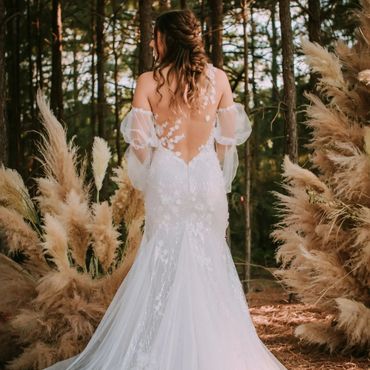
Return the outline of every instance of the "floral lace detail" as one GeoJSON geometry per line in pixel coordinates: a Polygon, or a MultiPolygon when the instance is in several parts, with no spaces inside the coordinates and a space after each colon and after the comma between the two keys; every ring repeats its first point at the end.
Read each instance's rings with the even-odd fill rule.
{"type": "MultiPolygon", "coordinates": [[[[183,123],[183,117],[177,117],[172,123],[168,120],[160,123],[158,121],[158,115],[154,114],[155,128],[155,132],[162,147],[170,150],[178,157],[182,158],[182,152],[175,150],[176,144],[185,139],[185,134],[181,132],[181,126],[183,123]]],[[[206,109],[208,105],[217,103],[216,102],[215,73],[213,64],[208,64],[206,73],[207,73],[208,80],[206,86],[202,87],[200,91],[201,103],[201,109],[206,109]]],[[[210,148],[210,144],[213,139],[213,131],[207,141],[198,147],[198,151],[199,153],[205,149],[210,148]]],[[[211,115],[206,114],[204,120],[208,123],[211,119],[211,115]]]]}
{"type": "Polygon", "coordinates": [[[132,359],[128,368],[131,370],[160,370],[157,360],[153,354],[153,345],[155,336],[158,331],[164,316],[164,314],[175,276],[180,241],[179,230],[168,230],[166,232],[163,228],[155,234],[162,236],[155,238],[155,243],[151,245],[151,251],[147,250],[145,253],[151,254],[151,258],[153,269],[150,271],[149,286],[145,288],[149,290],[149,295],[144,314],[137,331],[137,335],[132,342],[132,359]],[[169,231],[173,241],[171,245],[164,241],[169,237],[168,233],[169,231]],[[163,235],[160,231],[164,232],[163,235]]]}
{"type": "Polygon", "coordinates": [[[179,134],[175,135],[176,131],[179,131],[181,123],[181,118],[177,118],[172,127],[169,128],[166,134],[164,134],[165,130],[168,127],[169,123],[168,121],[158,124],[158,122],[155,126],[155,130],[160,142],[162,146],[168,149],[173,151],[176,155],[180,157],[182,153],[178,151],[174,151],[174,150],[175,144],[176,144],[185,138],[185,134],[179,134]]]}
{"type": "MultiPolygon", "coordinates": [[[[205,86],[200,89],[201,104],[200,105],[203,109],[209,105],[211,104],[215,104],[216,102],[216,97],[215,76],[215,68],[212,64],[208,63],[207,68],[207,72],[208,82],[205,86]]],[[[206,116],[206,121],[210,120],[210,115],[206,116]]]]}
{"type": "Polygon", "coordinates": [[[152,370],[156,368],[155,366],[157,366],[157,362],[150,353],[145,352],[139,349],[138,352],[137,359],[138,357],[137,363],[136,363],[134,368],[131,369],[135,370],[152,370]]]}
{"type": "MultiPolygon", "coordinates": [[[[205,271],[209,274],[214,274],[214,264],[208,250],[209,242],[207,235],[212,234],[217,223],[215,217],[220,217],[221,223],[218,227],[221,238],[223,233],[221,229],[226,227],[227,203],[223,189],[221,176],[215,177],[214,168],[209,168],[210,163],[217,165],[215,152],[210,151],[207,160],[201,162],[201,172],[206,175],[203,183],[191,178],[186,181],[186,172],[178,173],[171,171],[172,177],[165,177],[161,171],[153,171],[149,180],[152,186],[146,194],[146,201],[147,214],[145,227],[148,238],[154,241],[144,253],[151,255],[147,257],[151,259],[153,268],[150,272],[150,283],[146,289],[150,291],[147,305],[151,310],[145,310],[144,319],[140,324],[139,334],[135,339],[132,345],[134,350],[129,368],[131,370],[160,370],[160,364],[156,363],[157,358],[153,354],[154,350],[153,346],[154,340],[163,319],[170,295],[174,293],[174,285],[176,281],[176,276],[182,253],[189,254],[200,271],[205,271]],[[205,173],[211,169],[213,179],[212,186],[207,182],[208,174],[205,173]],[[210,195],[209,199],[203,197],[208,191],[210,195]],[[220,205],[223,212],[216,212],[220,205]]],[[[160,163],[166,162],[165,158],[160,158],[160,163]]],[[[204,146],[204,151],[208,146],[208,142],[204,146]]]]}
{"type": "Polygon", "coordinates": [[[228,107],[220,108],[217,109],[217,113],[221,113],[228,112],[234,110],[235,110],[236,106],[237,105],[233,104],[229,106],[228,107]]]}
{"type": "Polygon", "coordinates": [[[199,153],[206,150],[206,151],[213,150],[214,150],[214,137],[215,127],[213,127],[211,132],[209,136],[207,141],[203,144],[202,144],[198,147],[198,151],[199,153]]]}

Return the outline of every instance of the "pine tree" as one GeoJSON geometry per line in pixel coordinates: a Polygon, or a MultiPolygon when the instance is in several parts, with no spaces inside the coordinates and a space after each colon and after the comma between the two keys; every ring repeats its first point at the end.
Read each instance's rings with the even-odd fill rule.
{"type": "Polygon", "coordinates": [[[334,53],[330,53],[316,43],[302,40],[303,51],[312,70],[319,74],[317,89],[319,96],[306,94],[311,104],[307,110],[309,126],[312,130],[312,139],[309,146],[312,151],[312,167],[316,174],[293,163],[286,157],[284,163],[284,188],[288,194],[276,193],[282,217],[272,236],[281,243],[276,257],[283,263],[278,275],[303,302],[318,306],[332,318],[325,322],[304,324],[296,328],[296,333],[304,342],[326,346],[331,351],[368,351],[370,346],[370,136],[369,118],[370,86],[370,0],[362,0],[363,11],[358,13],[360,25],[356,33],[356,42],[351,48],[339,42],[334,53]]]}

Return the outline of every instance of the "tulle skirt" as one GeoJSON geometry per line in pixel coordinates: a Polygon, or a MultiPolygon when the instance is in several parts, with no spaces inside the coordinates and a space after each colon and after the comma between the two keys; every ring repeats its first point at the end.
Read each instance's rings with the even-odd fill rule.
{"type": "Polygon", "coordinates": [[[79,369],[106,370],[263,370],[286,369],[260,341],[251,319],[243,290],[225,238],[218,233],[203,230],[201,241],[194,228],[194,223],[185,223],[165,233],[159,229],[148,237],[145,232],[134,263],[119,289],[86,348],[78,355],[47,368],[49,370],[75,370],[79,369]]]}

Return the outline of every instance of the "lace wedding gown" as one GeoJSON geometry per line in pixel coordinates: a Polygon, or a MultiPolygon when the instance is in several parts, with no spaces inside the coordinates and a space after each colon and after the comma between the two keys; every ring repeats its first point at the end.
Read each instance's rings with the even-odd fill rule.
{"type": "Polygon", "coordinates": [[[146,220],[143,238],[133,265],[120,287],[86,348],[79,355],[51,366],[48,370],[216,370],[264,370],[285,369],[259,339],[252,322],[243,290],[225,238],[225,233],[228,223],[228,207],[226,194],[230,189],[238,164],[236,146],[244,142],[251,133],[251,126],[242,105],[235,103],[225,108],[216,110],[213,83],[202,94],[204,110],[191,119],[172,117],[166,109],[155,113],[141,108],[133,107],[122,123],[121,128],[124,138],[130,145],[125,154],[129,176],[134,186],[143,191],[145,199],[146,220]],[[184,148],[190,148],[193,154],[189,160],[184,158],[184,148]]]}

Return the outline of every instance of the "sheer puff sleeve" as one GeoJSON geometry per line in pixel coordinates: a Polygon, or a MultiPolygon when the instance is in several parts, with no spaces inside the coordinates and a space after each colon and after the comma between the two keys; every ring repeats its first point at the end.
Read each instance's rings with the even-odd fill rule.
{"type": "Polygon", "coordinates": [[[235,103],[228,107],[218,109],[216,118],[215,135],[217,153],[223,173],[225,184],[225,188],[227,193],[231,192],[231,185],[236,173],[239,163],[237,150],[236,146],[245,142],[250,135],[252,130],[251,123],[241,103],[235,103]]]}
{"type": "Polygon", "coordinates": [[[145,188],[147,175],[151,161],[153,152],[153,148],[158,146],[158,140],[155,131],[154,120],[154,116],[151,111],[140,108],[132,107],[121,123],[120,130],[125,140],[129,145],[124,155],[127,165],[128,175],[133,186],[139,190],[143,191],[145,188]]]}

